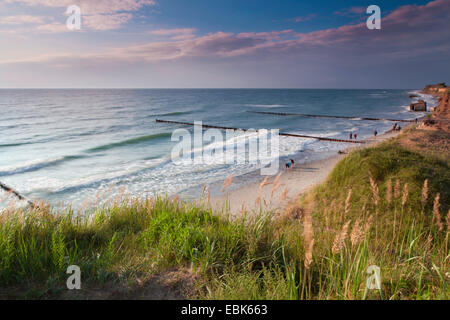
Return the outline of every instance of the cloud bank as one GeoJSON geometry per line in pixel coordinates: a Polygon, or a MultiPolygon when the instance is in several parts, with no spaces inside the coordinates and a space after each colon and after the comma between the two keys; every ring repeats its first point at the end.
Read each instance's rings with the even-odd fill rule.
{"type": "MultiPolygon", "coordinates": [[[[90,30],[94,30],[101,31],[117,29],[133,18],[132,12],[137,11],[146,6],[154,5],[157,3],[153,0],[78,0],[74,2],[73,0],[6,0],[6,3],[17,3],[32,6],[41,6],[53,8],[60,8],[64,10],[71,5],[75,4],[80,7],[83,20],[83,26],[90,30]]],[[[3,18],[6,22],[11,21],[16,21],[20,22],[21,18],[32,22],[42,24],[39,28],[34,31],[39,31],[55,33],[60,32],[68,32],[63,27],[64,23],[54,23],[44,24],[42,17],[24,16],[12,16],[3,18]]]]}
{"type": "MultiPolygon", "coordinates": [[[[298,33],[288,30],[254,33],[241,33],[217,32],[199,36],[195,36],[195,29],[191,28],[173,29],[161,29],[148,32],[153,35],[170,37],[169,41],[157,41],[126,47],[112,48],[101,54],[90,53],[73,55],[75,59],[103,60],[148,61],[169,60],[190,57],[213,57],[226,58],[261,54],[279,57],[286,55],[328,55],[333,51],[336,55],[349,54],[365,54],[369,56],[376,56],[381,54],[386,58],[420,55],[434,49],[447,50],[450,45],[450,34],[448,30],[448,21],[450,21],[450,0],[436,0],[422,6],[412,5],[402,6],[382,19],[382,30],[367,30],[365,23],[350,25],[307,33],[298,33]]],[[[93,18],[87,23],[102,29],[107,29],[119,25],[131,17],[126,14],[121,14],[107,24],[93,18]]],[[[36,58],[38,61],[57,59],[70,59],[71,53],[53,54],[36,58]]],[[[118,8],[135,8],[143,3],[136,0],[130,0],[122,2],[118,8]]],[[[103,0],[94,7],[96,12],[105,12],[103,0]]],[[[52,3],[52,0],[39,0],[39,2],[52,3]]]]}

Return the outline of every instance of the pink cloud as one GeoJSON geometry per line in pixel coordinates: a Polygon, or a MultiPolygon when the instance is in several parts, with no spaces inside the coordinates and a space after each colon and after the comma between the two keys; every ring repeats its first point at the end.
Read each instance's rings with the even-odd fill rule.
{"type": "Polygon", "coordinates": [[[196,30],[195,28],[176,28],[172,29],[162,29],[149,31],[149,34],[159,36],[165,37],[166,36],[170,36],[172,40],[186,40],[195,38],[194,34],[196,30]]]}
{"type": "Polygon", "coordinates": [[[365,7],[352,7],[348,8],[340,10],[334,12],[335,15],[345,16],[360,15],[365,14],[367,8],[365,7]]]}
{"type": "Polygon", "coordinates": [[[294,18],[294,20],[296,23],[309,21],[318,16],[315,14],[308,14],[310,15],[302,16],[301,16],[294,18]]]}
{"type": "MultiPolygon", "coordinates": [[[[102,54],[97,53],[72,55],[73,59],[87,61],[103,61],[116,60],[132,62],[170,60],[183,58],[202,57],[230,58],[235,57],[252,57],[258,54],[283,60],[283,55],[289,55],[297,59],[307,56],[316,59],[322,56],[329,57],[334,56],[353,61],[350,57],[355,57],[359,60],[384,59],[396,59],[430,54],[430,52],[450,52],[450,37],[447,24],[450,19],[450,0],[436,0],[421,6],[414,5],[403,6],[382,18],[382,30],[368,30],[365,24],[349,25],[307,33],[296,33],[291,30],[264,32],[255,33],[251,32],[237,34],[225,32],[218,32],[200,36],[194,36],[194,29],[165,29],[150,31],[155,35],[181,37],[170,41],[160,41],[126,47],[108,49],[102,54]]],[[[38,58],[48,61],[69,59],[71,54],[61,54],[38,58]]]]}
{"type": "MultiPolygon", "coordinates": [[[[68,6],[76,4],[80,7],[83,21],[83,26],[92,30],[107,30],[118,29],[124,24],[131,20],[133,16],[130,12],[136,11],[145,6],[155,5],[155,0],[149,0],[69,0],[6,0],[7,3],[20,3],[32,6],[40,6],[60,8],[65,10],[68,6]]],[[[44,24],[36,30],[42,31],[55,30],[52,32],[60,32],[67,31],[54,24],[44,24]]],[[[27,16],[17,16],[20,20],[37,21],[39,17],[27,16]]],[[[12,16],[10,20],[6,20],[5,24],[9,21],[14,22],[12,16]]],[[[38,23],[43,23],[43,21],[39,21],[38,23]]],[[[21,21],[16,19],[16,21],[21,21]]]]}
{"type": "Polygon", "coordinates": [[[195,32],[197,30],[193,28],[176,28],[174,29],[161,29],[157,30],[149,31],[150,34],[155,35],[161,36],[174,35],[187,34],[191,34],[195,32]]]}
{"type": "Polygon", "coordinates": [[[450,35],[448,31],[447,22],[450,18],[450,1],[446,0],[434,0],[423,6],[409,5],[400,7],[387,16],[382,17],[382,29],[378,31],[368,30],[365,23],[361,23],[356,25],[348,25],[337,28],[330,29],[313,32],[306,34],[297,34],[302,44],[311,44],[332,45],[342,43],[364,43],[366,47],[372,48],[375,46],[385,45],[384,49],[393,48],[408,48],[414,50],[416,45],[428,42],[433,39],[440,39],[444,44],[446,39],[450,35]]]}
{"type": "Polygon", "coordinates": [[[66,8],[71,5],[77,5],[81,7],[82,14],[101,14],[114,13],[122,11],[136,11],[145,6],[150,5],[155,5],[155,0],[76,0],[78,1],[70,0],[6,0],[7,3],[21,3],[29,5],[36,6],[57,7],[66,8]]]}
{"type": "Polygon", "coordinates": [[[8,16],[0,18],[0,24],[11,25],[34,24],[40,24],[44,23],[45,19],[45,18],[41,16],[23,15],[17,15],[15,16],[8,16]]]}
{"type": "Polygon", "coordinates": [[[88,15],[83,17],[83,25],[92,30],[102,30],[100,31],[116,29],[120,28],[123,24],[127,23],[131,18],[132,20],[133,15],[129,13],[121,13],[119,14],[100,14],[88,15]]]}
{"type": "Polygon", "coordinates": [[[39,25],[33,30],[41,33],[56,33],[67,32],[68,30],[66,25],[61,23],[55,22],[52,23],[39,25]]]}

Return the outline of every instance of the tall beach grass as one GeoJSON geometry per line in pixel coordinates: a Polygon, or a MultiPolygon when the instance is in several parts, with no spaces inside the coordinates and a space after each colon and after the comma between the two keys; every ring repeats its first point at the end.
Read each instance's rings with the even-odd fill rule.
{"type": "MultiPolygon", "coordinates": [[[[69,265],[77,265],[81,268],[82,282],[81,299],[85,290],[94,287],[112,287],[124,283],[131,288],[146,285],[156,274],[162,280],[169,271],[186,270],[189,275],[188,285],[178,290],[181,296],[192,299],[444,299],[450,298],[449,242],[450,222],[448,198],[450,190],[449,163],[427,155],[402,149],[394,140],[372,148],[356,150],[338,164],[326,181],[287,207],[284,212],[247,212],[238,218],[213,210],[207,199],[193,203],[162,197],[142,199],[125,198],[81,214],[70,209],[58,209],[56,213],[44,204],[33,210],[6,210],[0,216],[0,298],[67,298],[66,270],[69,265]],[[367,288],[369,266],[378,266],[381,271],[381,286],[379,291],[367,288]]],[[[232,183],[231,177],[224,184],[224,189],[232,183]]]]}

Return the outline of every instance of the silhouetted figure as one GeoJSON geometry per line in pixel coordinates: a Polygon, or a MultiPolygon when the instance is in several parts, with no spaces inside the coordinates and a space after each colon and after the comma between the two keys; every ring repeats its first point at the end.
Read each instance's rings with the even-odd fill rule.
{"type": "Polygon", "coordinates": [[[374,132],[374,137],[376,138],[378,133],[376,129],[374,132]]]}
{"type": "Polygon", "coordinates": [[[285,171],[289,171],[290,167],[291,167],[291,163],[289,162],[285,164],[285,171]]]}
{"type": "Polygon", "coordinates": [[[350,140],[352,140],[353,136],[352,132],[350,132],[349,137],[350,140]]]}
{"type": "Polygon", "coordinates": [[[357,139],[357,134],[355,132],[353,136],[356,141],[357,139]]]}

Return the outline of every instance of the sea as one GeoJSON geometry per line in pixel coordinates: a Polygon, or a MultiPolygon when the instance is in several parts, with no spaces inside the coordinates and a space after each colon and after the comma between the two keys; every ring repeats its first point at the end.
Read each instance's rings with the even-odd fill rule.
{"type": "MultiPolygon", "coordinates": [[[[374,130],[382,133],[391,129],[393,123],[388,121],[366,121],[358,119],[318,118],[261,114],[253,112],[292,113],[399,119],[414,119],[425,114],[408,111],[410,102],[419,98],[426,100],[430,108],[438,103],[432,96],[421,94],[416,90],[269,89],[0,89],[0,182],[9,186],[33,201],[43,200],[54,206],[84,207],[95,204],[105,204],[124,195],[131,197],[178,196],[189,200],[201,196],[205,184],[213,195],[219,195],[224,179],[234,176],[233,189],[261,178],[260,173],[261,164],[247,161],[200,163],[174,163],[172,152],[178,141],[172,141],[174,130],[181,129],[193,130],[191,126],[157,123],[156,119],[186,122],[200,121],[204,124],[249,129],[277,129],[281,132],[342,139],[348,139],[350,132],[357,133],[359,139],[372,138],[374,130]],[[410,94],[417,94],[418,98],[409,98],[410,94]]],[[[292,158],[298,163],[305,163],[329,157],[348,144],[293,137],[279,137],[280,163],[292,158]]],[[[231,143],[226,141],[205,142],[201,149],[192,152],[206,152],[231,143]]],[[[13,196],[0,191],[0,209],[10,205],[13,196]]],[[[247,133],[241,133],[240,139],[233,138],[237,144],[248,145],[247,133]]],[[[250,152],[248,147],[235,149],[245,153],[250,152]]]]}

